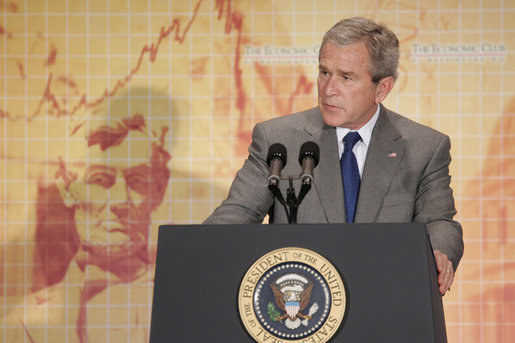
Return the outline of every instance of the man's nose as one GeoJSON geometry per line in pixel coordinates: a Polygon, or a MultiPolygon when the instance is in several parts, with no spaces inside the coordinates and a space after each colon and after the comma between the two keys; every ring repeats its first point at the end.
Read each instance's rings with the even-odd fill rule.
{"type": "Polygon", "coordinates": [[[117,202],[117,203],[112,204],[111,203],[110,208],[113,213],[117,218],[122,219],[128,220],[130,211],[130,207],[129,203],[121,203],[117,202]]]}
{"type": "Polygon", "coordinates": [[[119,217],[127,215],[130,208],[131,201],[130,196],[130,192],[124,179],[118,178],[113,186],[108,190],[110,191],[109,195],[109,199],[110,207],[114,214],[119,217]]]}
{"type": "Polygon", "coordinates": [[[336,95],[337,91],[336,85],[336,81],[334,76],[329,76],[331,77],[327,78],[323,86],[323,91],[325,96],[332,96],[336,95]]]}

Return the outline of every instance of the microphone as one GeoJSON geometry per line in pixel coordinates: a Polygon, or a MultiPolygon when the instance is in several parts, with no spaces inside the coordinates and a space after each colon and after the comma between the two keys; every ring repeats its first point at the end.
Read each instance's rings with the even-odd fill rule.
{"type": "Polygon", "coordinates": [[[313,171],[319,162],[320,150],[317,144],[311,141],[309,141],[304,143],[301,147],[299,155],[299,162],[302,167],[301,177],[302,185],[310,185],[313,181],[313,171]]]}
{"type": "Polygon", "coordinates": [[[279,183],[281,177],[280,173],[282,169],[283,169],[287,162],[287,154],[285,146],[279,143],[273,143],[269,148],[268,155],[266,161],[269,168],[269,174],[268,181],[270,186],[277,186],[279,183]]]}

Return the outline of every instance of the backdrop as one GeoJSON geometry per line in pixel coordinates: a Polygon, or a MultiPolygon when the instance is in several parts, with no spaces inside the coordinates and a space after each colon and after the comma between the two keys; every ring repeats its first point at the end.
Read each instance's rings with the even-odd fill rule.
{"type": "Polygon", "coordinates": [[[515,334],[515,2],[511,0],[445,0],[427,1],[399,0],[300,1],[157,0],[0,0],[0,303],[0,340],[7,342],[144,342],[148,340],[158,225],[201,223],[225,196],[233,176],[245,159],[253,125],[259,121],[312,107],[316,104],[317,53],[324,32],[342,18],[359,15],[385,22],[401,40],[400,78],[385,103],[389,108],[450,135],[452,143],[452,185],[464,231],[465,253],[451,291],[443,297],[449,342],[514,342],[515,334]]]}

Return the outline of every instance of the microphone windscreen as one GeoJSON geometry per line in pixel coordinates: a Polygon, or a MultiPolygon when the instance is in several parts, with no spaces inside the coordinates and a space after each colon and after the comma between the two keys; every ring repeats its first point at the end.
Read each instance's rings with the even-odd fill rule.
{"type": "Polygon", "coordinates": [[[315,142],[309,141],[304,143],[301,147],[299,155],[299,162],[302,166],[303,159],[308,156],[313,158],[315,167],[318,163],[319,161],[320,151],[319,147],[315,142]]]}
{"type": "Polygon", "coordinates": [[[280,143],[273,143],[269,148],[267,157],[266,161],[268,166],[270,167],[271,160],[276,158],[280,158],[281,159],[283,163],[283,167],[286,165],[287,161],[287,152],[285,146],[280,143]]]}

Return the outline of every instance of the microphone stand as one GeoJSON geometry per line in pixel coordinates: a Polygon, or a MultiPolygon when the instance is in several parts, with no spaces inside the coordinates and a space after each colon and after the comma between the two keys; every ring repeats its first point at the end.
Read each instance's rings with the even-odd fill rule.
{"type": "Polygon", "coordinates": [[[289,216],[288,220],[289,224],[296,224],[297,222],[297,218],[298,200],[295,194],[295,189],[293,183],[293,179],[290,175],[288,178],[289,186],[287,190],[287,203],[290,210],[289,216]]]}
{"type": "Polygon", "coordinates": [[[286,205],[286,203],[280,191],[276,182],[272,182],[274,183],[269,184],[268,188],[272,193],[276,199],[280,202],[284,209],[287,215],[289,223],[291,224],[290,218],[290,214],[286,205]]]}
{"type": "Polygon", "coordinates": [[[300,175],[299,177],[288,176],[288,182],[289,186],[287,190],[287,194],[286,201],[282,195],[276,182],[271,183],[268,187],[271,192],[284,208],[288,219],[289,224],[297,224],[297,218],[298,208],[304,198],[311,188],[311,179],[307,178],[303,181],[300,192],[298,198],[296,195],[295,188],[293,184],[293,179],[300,179],[300,175]]]}
{"type": "Polygon", "coordinates": [[[302,183],[301,189],[299,193],[298,200],[298,205],[300,205],[300,204],[304,198],[311,188],[311,178],[305,178],[302,183]]]}

